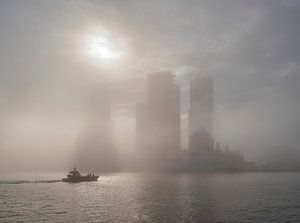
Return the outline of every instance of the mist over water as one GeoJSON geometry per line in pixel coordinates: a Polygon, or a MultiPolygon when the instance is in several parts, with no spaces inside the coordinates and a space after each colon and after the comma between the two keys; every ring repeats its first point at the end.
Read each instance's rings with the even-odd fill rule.
{"type": "Polygon", "coordinates": [[[153,222],[218,223],[251,222],[300,222],[300,149],[299,145],[300,117],[300,2],[296,0],[209,0],[72,0],[0,0],[0,223],[15,222],[153,222]]]}
{"type": "Polygon", "coordinates": [[[190,81],[201,76],[209,76],[215,80],[214,137],[224,144],[230,144],[233,150],[240,150],[248,160],[254,160],[260,163],[270,162],[284,166],[291,162],[296,163],[299,155],[299,73],[299,3],[295,1],[232,1],[220,3],[219,1],[190,1],[189,4],[179,1],[109,1],[25,1],[13,1],[0,2],[0,24],[2,28],[0,39],[0,92],[1,96],[0,127],[0,171],[41,170],[60,170],[69,168],[75,165],[80,148],[92,147],[97,144],[105,144],[104,140],[92,143],[93,134],[99,135],[103,129],[110,129],[113,145],[101,147],[111,147],[118,154],[118,158],[126,162],[136,148],[135,113],[135,105],[146,100],[146,74],[169,70],[176,76],[175,80],[181,90],[181,149],[188,149],[188,121],[190,81]],[[98,86],[97,100],[111,104],[111,126],[95,129],[95,125],[103,125],[98,108],[91,104],[91,92],[98,86]],[[104,84],[109,90],[111,94],[102,93],[104,84]]]}

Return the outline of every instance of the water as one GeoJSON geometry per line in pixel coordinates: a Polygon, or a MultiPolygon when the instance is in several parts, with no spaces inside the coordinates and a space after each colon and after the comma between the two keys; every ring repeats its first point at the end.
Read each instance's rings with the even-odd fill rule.
{"type": "Polygon", "coordinates": [[[231,174],[138,174],[121,173],[113,175],[100,176],[98,182],[72,184],[55,181],[60,178],[44,179],[40,181],[14,181],[10,179],[6,181],[0,181],[0,222],[123,222],[202,222],[206,223],[217,222],[300,222],[300,173],[253,173],[231,174]]]}

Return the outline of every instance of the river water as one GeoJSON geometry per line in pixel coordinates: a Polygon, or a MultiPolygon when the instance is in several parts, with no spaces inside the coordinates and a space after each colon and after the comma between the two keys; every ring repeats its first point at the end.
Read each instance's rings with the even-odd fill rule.
{"type": "Polygon", "coordinates": [[[163,173],[119,173],[121,174],[104,175],[99,177],[98,182],[86,182],[74,184],[55,181],[64,175],[41,177],[33,175],[28,179],[1,177],[0,186],[0,222],[119,222],[123,223],[132,222],[191,222],[200,223],[229,222],[300,222],[300,173],[256,173],[222,174],[185,174],[163,173]]]}

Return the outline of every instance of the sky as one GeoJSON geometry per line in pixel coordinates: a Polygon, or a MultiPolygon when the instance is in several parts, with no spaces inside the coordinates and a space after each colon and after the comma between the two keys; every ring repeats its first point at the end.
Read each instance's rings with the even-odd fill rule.
{"type": "Polygon", "coordinates": [[[278,157],[294,157],[300,154],[299,142],[300,128],[300,43],[300,2],[295,0],[225,0],[212,0],[208,1],[194,0],[152,0],[101,0],[95,1],[61,0],[37,1],[0,0],[0,168],[4,169],[43,166],[51,168],[66,161],[78,143],[78,139],[84,130],[89,111],[88,100],[90,89],[102,83],[108,83],[112,90],[112,113],[114,140],[119,150],[125,153],[134,149],[135,131],[135,104],[144,100],[146,74],[167,70],[172,71],[181,87],[182,109],[182,147],[186,148],[187,115],[189,107],[189,82],[198,75],[213,77],[215,82],[215,137],[222,142],[230,144],[233,150],[240,150],[249,160],[264,161],[278,157]],[[101,55],[93,54],[95,40],[105,45],[101,55]]]}

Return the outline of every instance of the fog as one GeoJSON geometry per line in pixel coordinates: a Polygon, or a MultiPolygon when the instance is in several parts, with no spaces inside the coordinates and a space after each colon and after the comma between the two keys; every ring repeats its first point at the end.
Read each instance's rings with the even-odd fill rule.
{"type": "MultiPolygon", "coordinates": [[[[300,113],[300,43],[300,4],[297,0],[235,1],[198,1],[194,0],[180,1],[113,0],[87,1],[63,1],[59,0],[43,1],[33,1],[1,0],[0,6],[0,171],[13,170],[23,171],[28,170],[64,170],[77,164],[77,158],[88,147],[104,148],[111,147],[110,152],[102,156],[101,162],[118,162],[109,158],[123,159],[134,156],[136,149],[135,111],[137,103],[146,102],[146,74],[168,70],[174,74],[181,93],[181,148],[188,149],[188,121],[190,81],[200,76],[208,76],[214,78],[214,136],[217,141],[230,144],[232,150],[239,150],[247,159],[259,162],[298,159],[299,155],[300,113]],[[102,37],[106,48],[101,48],[101,56],[89,51],[92,39],[102,37]],[[105,103],[111,105],[110,112],[102,110],[105,103]],[[112,145],[108,146],[106,140],[111,137],[112,145]],[[104,124],[110,119],[110,124],[104,124]]],[[[93,163],[90,156],[83,163],[93,163]]]]}

